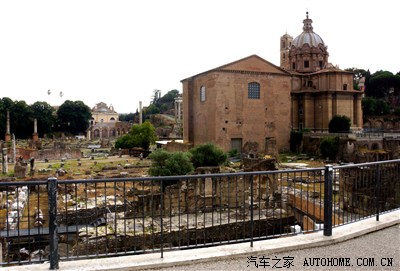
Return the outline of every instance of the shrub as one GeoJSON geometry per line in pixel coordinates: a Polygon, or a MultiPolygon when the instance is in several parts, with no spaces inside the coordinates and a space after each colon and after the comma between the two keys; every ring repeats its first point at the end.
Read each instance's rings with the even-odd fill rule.
{"type": "Polygon", "coordinates": [[[321,155],[325,158],[327,157],[331,160],[333,160],[335,159],[338,152],[339,144],[339,138],[337,137],[327,137],[322,140],[320,146],[320,151],[321,155]]]}
{"type": "Polygon", "coordinates": [[[191,160],[195,168],[203,166],[210,167],[217,166],[221,165],[225,163],[227,159],[227,155],[220,149],[218,148],[214,145],[210,143],[200,145],[190,150],[190,152],[192,156],[191,160]]]}
{"type": "Polygon", "coordinates": [[[302,143],[303,133],[300,131],[291,131],[290,136],[290,151],[295,153],[300,151],[301,141],[302,143]]]}
{"type": "Polygon", "coordinates": [[[330,133],[349,132],[350,130],[351,122],[350,118],[344,115],[342,116],[337,115],[333,117],[329,123],[329,131],[330,133]]]}
{"type": "Polygon", "coordinates": [[[238,157],[239,155],[239,151],[236,149],[232,149],[228,152],[228,156],[231,157],[238,157]]]}
{"type": "Polygon", "coordinates": [[[162,149],[158,149],[149,155],[149,157],[152,161],[152,165],[149,169],[149,174],[152,176],[170,176],[185,175],[190,172],[194,170],[193,166],[190,160],[190,153],[186,152],[168,152],[162,149]]]}
{"type": "MultiPolygon", "coordinates": [[[[162,149],[158,149],[150,154],[149,157],[152,161],[152,165],[149,169],[149,174],[152,176],[172,176],[185,175],[195,170],[190,160],[190,153],[186,152],[168,152],[162,149]]],[[[161,189],[163,193],[166,187],[175,184],[179,182],[179,180],[163,180],[161,183],[161,189]]]]}

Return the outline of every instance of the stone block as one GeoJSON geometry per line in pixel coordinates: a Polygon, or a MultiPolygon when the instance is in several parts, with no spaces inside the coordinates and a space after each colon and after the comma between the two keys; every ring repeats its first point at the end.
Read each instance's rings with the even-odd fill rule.
{"type": "Polygon", "coordinates": [[[23,165],[19,165],[17,163],[14,168],[14,176],[17,178],[25,178],[27,173],[27,166],[23,165]]]}

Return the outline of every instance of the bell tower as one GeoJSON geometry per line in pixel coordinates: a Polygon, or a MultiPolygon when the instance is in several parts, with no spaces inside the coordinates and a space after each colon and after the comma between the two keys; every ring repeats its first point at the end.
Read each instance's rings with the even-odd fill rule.
{"type": "Polygon", "coordinates": [[[289,52],[292,45],[293,37],[289,35],[286,33],[285,35],[281,36],[280,41],[280,67],[286,70],[290,70],[289,52]]]}

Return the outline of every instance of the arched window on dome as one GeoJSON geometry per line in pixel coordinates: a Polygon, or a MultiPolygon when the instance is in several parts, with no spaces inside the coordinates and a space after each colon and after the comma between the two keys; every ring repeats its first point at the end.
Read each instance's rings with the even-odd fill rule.
{"type": "Polygon", "coordinates": [[[252,83],[248,83],[248,99],[260,99],[260,84],[256,82],[250,82],[252,83]]]}

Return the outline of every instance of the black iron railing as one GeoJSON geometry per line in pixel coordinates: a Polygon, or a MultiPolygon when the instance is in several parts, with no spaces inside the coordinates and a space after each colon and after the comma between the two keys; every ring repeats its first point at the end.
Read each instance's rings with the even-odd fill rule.
{"type": "Polygon", "coordinates": [[[167,250],[196,248],[230,243],[249,242],[252,247],[254,241],[322,230],[326,236],[332,235],[332,228],[374,216],[379,220],[380,213],[400,208],[400,159],[381,162],[305,169],[193,175],[184,176],[83,180],[58,180],[52,177],[46,181],[0,183],[1,201],[0,219],[2,248],[2,266],[50,261],[50,269],[57,269],[59,260],[71,260],[157,252],[163,257],[163,252],[167,250]]]}

